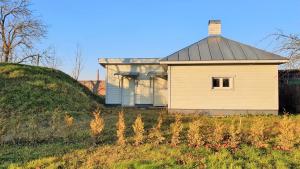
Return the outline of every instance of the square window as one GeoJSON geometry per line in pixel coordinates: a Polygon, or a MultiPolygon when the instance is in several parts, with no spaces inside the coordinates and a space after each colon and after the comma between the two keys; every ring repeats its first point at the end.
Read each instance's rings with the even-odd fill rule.
{"type": "Polygon", "coordinates": [[[218,87],[220,87],[220,79],[218,78],[213,78],[213,83],[212,81],[213,85],[213,88],[218,87]]]}
{"type": "Polygon", "coordinates": [[[215,89],[230,89],[232,88],[233,78],[229,77],[213,77],[212,80],[212,88],[215,89]]]}
{"type": "Polygon", "coordinates": [[[230,82],[229,78],[223,78],[223,87],[230,87],[230,82]]]}

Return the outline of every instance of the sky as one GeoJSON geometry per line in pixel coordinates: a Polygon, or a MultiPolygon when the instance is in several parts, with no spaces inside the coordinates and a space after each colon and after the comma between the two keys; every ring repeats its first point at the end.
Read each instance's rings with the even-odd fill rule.
{"type": "Polygon", "coordinates": [[[46,38],[39,43],[39,48],[45,48],[49,46],[55,47],[56,55],[60,61],[59,69],[69,74],[72,70],[76,48],[77,44],[80,46],[84,60],[84,67],[79,79],[84,80],[95,80],[98,68],[100,71],[100,79],[105,79],[105,71],[97,62],[97,58],[155,57],[162,58],[199,40],[208,36],[208,20],[213,19],[220,19],[222,22],[222,36],[244,43],[270,51],[274,50],[271,39],[264,39],[270,34],[275,32],[279,29],[287,33],[300,33],[300,15],[299,10],[300,4],[300,0],[215,0],[211,1],[191,0],[32,0],[32,8],[35,12],[45,23],[48,27],[48,33],[46,38]]]}

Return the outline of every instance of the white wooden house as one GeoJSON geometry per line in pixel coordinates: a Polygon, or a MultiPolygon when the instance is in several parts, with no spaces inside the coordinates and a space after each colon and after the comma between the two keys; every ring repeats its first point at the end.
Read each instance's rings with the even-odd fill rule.
{"type": "Polygon", "coordinates": [[[100,58],[99,63],[106,68],[106,104],[112,105],[133,106],[143,105],[160,106],[167,106],[170,112],[194,112],[206,114],[255,114],[259,113],[270,114],[278,114],[278,65],[289,61],[285,58],[280,56],[221,36],[221,21],[212,19],[209,23],[209,36],[166,57],[162,58],[125,58],[121,59],[105,58],[100,58]]]}

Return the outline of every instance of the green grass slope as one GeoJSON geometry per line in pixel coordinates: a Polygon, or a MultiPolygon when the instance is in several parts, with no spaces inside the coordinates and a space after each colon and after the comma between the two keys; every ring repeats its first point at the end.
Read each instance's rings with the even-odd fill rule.
{"type": "Polygon", "coordinates": [[[26,114],[42,114],[45,112],[61,111],[70,112],[83,112],[90,111],[100,105],[97,101],[99,98],[91,93],[90,91],[68,75],[60,71],[53,69],[43,67],[15,64],[6,64],[0,63],[0,110],[1,114],[21,113],[26,114]]]}

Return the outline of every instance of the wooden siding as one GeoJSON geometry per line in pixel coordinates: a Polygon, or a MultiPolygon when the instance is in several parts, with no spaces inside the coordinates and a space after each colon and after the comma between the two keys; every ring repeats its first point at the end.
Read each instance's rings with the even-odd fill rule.
{"type": "Polygon", "coordinates": [[[278,110],[278,75],[277,73],[278,69],[277,65],[203,65],[199,66],[169,66],[169,81],[168,85],[169,91],[169,109],[218,109],[222,110],[226,109],[243,110],[278,110]],[[233,89],[212,89],[212,77],[233,77],[233,89]]]}

